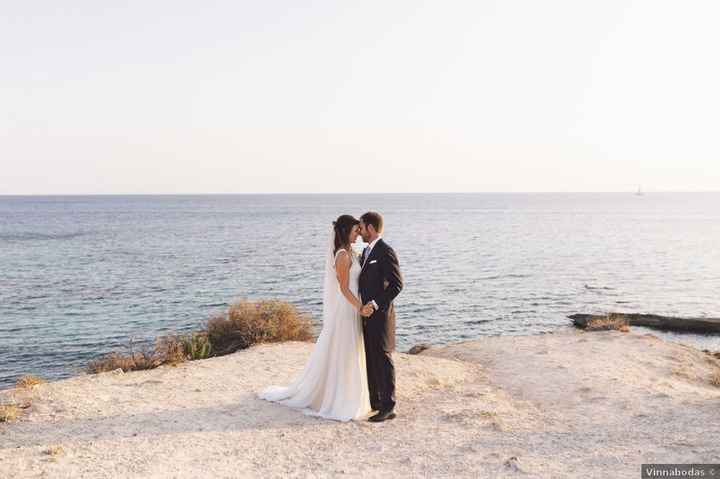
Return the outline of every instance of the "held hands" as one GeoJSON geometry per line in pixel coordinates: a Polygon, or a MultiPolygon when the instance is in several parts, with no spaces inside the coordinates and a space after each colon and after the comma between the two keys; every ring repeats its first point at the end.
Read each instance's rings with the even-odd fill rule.
{"type": "Polygon", "coordinates": [[[362,316],[367,317],[371,316],[374,311],[374,307],[371,303],[367,303],[369,304],[366,304],[361,308],[360,313],[362,316]]]}

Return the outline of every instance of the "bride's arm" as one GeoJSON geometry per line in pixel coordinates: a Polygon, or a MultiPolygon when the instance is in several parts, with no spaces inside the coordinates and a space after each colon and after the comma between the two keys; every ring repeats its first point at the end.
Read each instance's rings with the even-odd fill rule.
{"type": "Polygon", "coordinates": [[[351,259],[348,253],[346,251],[345,254],[339,254],[336,260],[336,267],[337,277],[343,296],[356,308],[359,312],[363,305],[352,293],[349,288],[349,272],[351,265],[351,259]]]}

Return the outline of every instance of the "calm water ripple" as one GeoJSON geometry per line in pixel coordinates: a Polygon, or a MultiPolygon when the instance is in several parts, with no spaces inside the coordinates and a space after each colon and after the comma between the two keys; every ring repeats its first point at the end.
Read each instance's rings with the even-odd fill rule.
{"type": "MultiPolygon", "coordinates": [[[[3,280],[0,284],[0,388],[10,386],[20,374],[31,373],[54,379],[73,375],[92,358],[127,345],[130,339],[142,345],[167,332],[197,329],[236,298],[280,298],[319,318],[321,307],[322,246],[331,221],[342,212],[358,215],[371,208],[383,212],[388,227],[384,237],[397,250],[407,285],[398,300],[398,346],[401,351],[419,342],[442,343],[488,335],[542,333],[568,327],[567,313],[625,311],[690,316],[720,316],[720,193],[668,193],[637,196],[630,194],[465,194],[120,196],[0,197],[0,262],[3,280]]],[[[665,335],[670,338],[720,350],[718,338],[693,335],[665,335]]]]}

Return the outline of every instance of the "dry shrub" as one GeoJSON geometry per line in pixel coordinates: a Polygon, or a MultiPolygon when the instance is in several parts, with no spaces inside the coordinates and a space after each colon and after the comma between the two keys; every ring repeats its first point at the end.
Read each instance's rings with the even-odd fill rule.
{"type": "Polygon", "coordinates": [[[711,377],[710,379],[710,383],[712,386],[719,387],[720,389],[720,371],[716,371],[711,377]]]}
{"type": "Polygon", "coordinates": [[[182,337],[181,340],[184,349],[184,353],[188,360],[194,360],[205,359],[211,356],[213,352],[212,345],[209,338],[209,334],[206,332],[198,332],[182,337]]]}
{"type": "Polygon", "coordinates": [[[616,330],[624,332],[629,332],[629,324],[627,319],[623,314],[610,313],[603,318],[593,319],[589,320],[585,329],[589,331],[616,330]]]}
{"type": "Polygon", "coordinates": [[[64,448],[60,445],[52,445],[54,446],[49,446],[47,449],[43,450],[43,453],[50,456],[55,457],[62,455],[64,452],[64,448]]]}
{"type": "Polygon", "coordinates": [[[46,381],[38,376],[32,375],[24,375],[19,378],[16,382],[16,388],[30,388],[35,385],[45,383],[46,381]]]}
{"type": "Polygon", "coordinates": [[[308,341],[313,339],[310,316],[300,313],[294,305],[278,300],[269,300],[254,302],[242,300],[231,305],[226,313],[215,317],[208,322],[208,332],[210,341],[217,355],[228,354],[240,349],[244,349],[254,344],[266,342],[297,341],[308,341]]]}
{"type": "Polygon", "coordinates": [[[19,413],[19,410],[17,406],[13,404],[9,404],[7,405],[0,405],[0,423],[14,421],[17,417],[19,413]]]}
{"type": "Polygon", "coordinates": [[[180,335],[167,335],[157,339],[155,343],[155,350],[153,355],[156,361],[160,364],[166,364],[175,365],[186,361],[187,357],[186,351],[184,345],[184,336],[180,335]]]}
{"type": "Polygon", "coordinates": [[[313,339],[311,318],[307,315],[299,313],[295,306],[278,300],[268,300],[253,302],[243,300],[231,305],[226,313],[215,317],[208,321],[207,330],[189,333],[163,336],[157,339],[152,350],[135,352],[130,342],[131,353],[125,354],[114,352],[89,362],[86,371],[91,374],[112,371],[119,369],[126,371],[152,369],[164,364],[174,365],[189,360],[204,359],[213,356],[231,353],[257,343],[286,341],[291,340],[308,341],[313,339]]]}
{"type": "Polygon", "coordinates": [[[678,376],[685,379],[692,380],[696,380],[698,375],[693,374],[692,370],[685,365],[680,365],[680,366],[673,368],[671,372],[673,375],[678,376]]]}
{"type": "Polygon", "coordinates": [[[91,361],[86,368],[87,372],[93,374],[121,369],[125,372],[136,370],[145,370],[152,369],[164,364],[175,365],[186,360],[187,356],[183,343],[184,335],[168,335],[157,338],[152,349],[135,351],[131,340],[129,347],[131,353],[124,354],[116,352],[110,353],[91,361]]]}
{"type": "Polygon", "coordinates": [[[143,370],[155,368],[162,364],[162,361],[151,352],[142,351],[140,352],[133,352],[129,354],[111,353],[104,356],[98,359],[90,361],[86,369],[88,373],[92,374],[99,373],[121,369],[125,372],[136,370],[143,370]]]}
{"type": "Polygon", "coordinates": [[[132,352],[128,354],[111,353],[90,362],[87,368],[87,373],[97,373],[111,371],[118,369],[125,371],[142,370],[152,369],[164,364],[174,366],[187,360],[204,359],[210,356],[211,349],[207,332],[196,332],[188,335],[176,334],[168,335],[157,338],[153,350],[147,351],[132,352]]]}

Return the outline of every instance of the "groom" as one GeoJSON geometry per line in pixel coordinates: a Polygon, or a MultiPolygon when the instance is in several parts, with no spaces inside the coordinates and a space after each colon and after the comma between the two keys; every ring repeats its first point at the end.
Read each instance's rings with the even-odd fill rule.
{"type": "Polygon", "coordinates": [[[382,240],[381,235],[383,231],[383,218],[378,212],[367,212],[360,217],[360,232],[363,240],[369,244],[362,253],[362,267],[359,277],[359,292],[364,305],[361,311],[363,317],[363,331],[371,408],[379,412],[368,419],[372,422],[381,422],[395,417],[395,371],[391,352],[395,350],[395,314],[393,301],[403,288],[403,282],[397,257],[393,249],[382,240]]]}

